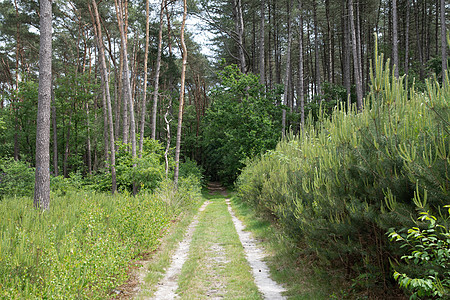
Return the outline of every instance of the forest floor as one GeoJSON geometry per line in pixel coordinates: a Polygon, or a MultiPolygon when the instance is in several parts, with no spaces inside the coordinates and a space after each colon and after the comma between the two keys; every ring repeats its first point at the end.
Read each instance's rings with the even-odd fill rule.
{"type": "Polygon", "coordinates": [[[269,269],[265,262],[266,252],[258,241],[245,229],[245,225],[236,216],[231,205],[226,189],[216,183],[210,183],[208,187],[209,193],[208,198],[194,215],[186,214],[163,240],[160,248],[149,260],[140,262],[142,267],[135,270],[134,274],[127,284],[118,288],[115,292],[120,299],[132,298],[139,299],[286,299],[283,295],[284,288],[271,279],[269,269]]]}

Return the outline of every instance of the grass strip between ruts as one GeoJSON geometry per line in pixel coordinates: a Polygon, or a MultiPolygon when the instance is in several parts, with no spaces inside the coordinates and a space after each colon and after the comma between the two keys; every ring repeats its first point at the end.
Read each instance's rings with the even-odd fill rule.
{"type": "Polygon", "coordinates": [[[256,286],[249,266],[246,260],[244,252],[233,224],[225,202],[223,197],[214,197],[204,212],[200,213],[198,225],[193,237],[188,260],[184,265],[178,282],[179,288],[177,292],[182,299],[205,299],[209,298],[242,299],[261,299],[261,296],[256,286]]]}

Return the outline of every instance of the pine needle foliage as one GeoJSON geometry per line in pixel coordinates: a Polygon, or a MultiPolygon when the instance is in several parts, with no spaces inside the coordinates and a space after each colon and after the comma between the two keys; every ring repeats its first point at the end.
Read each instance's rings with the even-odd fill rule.
{"type": "Polygon", "coordinates": [[[417,91],[413,83],[410,88],[405,84],[406,78],[396,79],[389,67],[389,61],[385,62],[375,49],[375,58],[372,70],[370,91],[365,100],[364,109],[359,113],[355,107],[336,107],[330,118],[321,117],[315,125],[311,119],[299,136],[286,136],[275,148],[249,163],[240,176],[237,182],[240,195],[261,212],[274,217],[283,228],[303,245],[307,245],[306,251],[315,254],[323,266],[331,266],[344,269],[347,279],[353,279],[353,288],[371,293],[379,288],[386,293],[393,282],[389,262],[402,256],[402,249],[389,243],[385,234],[389,228],[410,228],[416,206],[414,199],[421,198],[427,192],[426,207],[433,212],[450,202],[450,183],[449,166],[450,158],[449,119],[450,85],[440,86],[436,79],[428,79],[426,92],[417,91]]]}

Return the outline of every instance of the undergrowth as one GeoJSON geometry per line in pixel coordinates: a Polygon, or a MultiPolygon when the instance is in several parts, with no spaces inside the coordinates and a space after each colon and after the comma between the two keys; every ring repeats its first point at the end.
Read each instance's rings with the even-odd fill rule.
{"type": "Polygon", "coordinates": [[[131,196],[126,193],[114,196],[85,191],[78,192],[69,191],[63,196],[53,195],[50,209],[43,213],[33,208],[32,198],[5,198],[0,203],[0,279],[0,299],[106,299],[112,289],[126,281],[130,262],[142,254],[156,249],[159,244],[159,238],[164,235],[172,220],[181,210],[198,202],[199,189],[198,182],[182,182],[175,192],[171,184],[164,184],[153,193],[142,193],[135,197],[131,196]]]}

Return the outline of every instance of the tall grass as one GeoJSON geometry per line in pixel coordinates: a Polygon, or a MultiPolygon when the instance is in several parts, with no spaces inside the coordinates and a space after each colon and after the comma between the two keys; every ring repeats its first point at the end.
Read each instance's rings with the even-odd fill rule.
{"type": "Polygon", "coordinates": [[[143,252],[150,252],[158,246],[160,237],[164,234],[172,218],[183,209],[197,201],[199,192],[189,184],[181,184],[177,192],[172,192],[173,188],[168,184],[153,194],[143,194],[135,197],[124,194],[114,196],[89,192],[69,192],[63,197],[53,195],[50,209],[43,213],[33,208],[32,198],[5,198],[0,203],[0,299],[98,299],[107,297],[111,290],[126,280],[129,263],[143,252]]]}
{"type": "Polygon", "coordinates": [[[405,77],[398,80],[391,73],[388,62],[384,64],[382,55],[375,54],[374,69],[371,76],[370,94],[366,97],[364,110],[360,113],[354,108],[336,108],[330,118],[323,118],[315,125],[310,121],[299,136],[289,136],[280,142],[275,150],[265,154],[250,163],[243,171],[237,182],[240,196],[265,214],[274,217],[283,228],[301,244],[307,245],[305,251],[314,254],[324,266],[342,268],[346,277],[353,280],[353,287],[369,294],[378,289],[388,292],[391,281],[389,258],[394,261],[402,251],[388,243],[385,233],[390,227],[403,228],[411,226],[415,209],[419,206],[435,211],[450,202],[450,158],[449,119],[450,83],[443,87],[434,79],[427,81],[427,90],[423,93],[415,90],[414,84],[409,90],[404,83],[405,77]],[[427,203],[423,200],[426,193],[427,203]]]}

